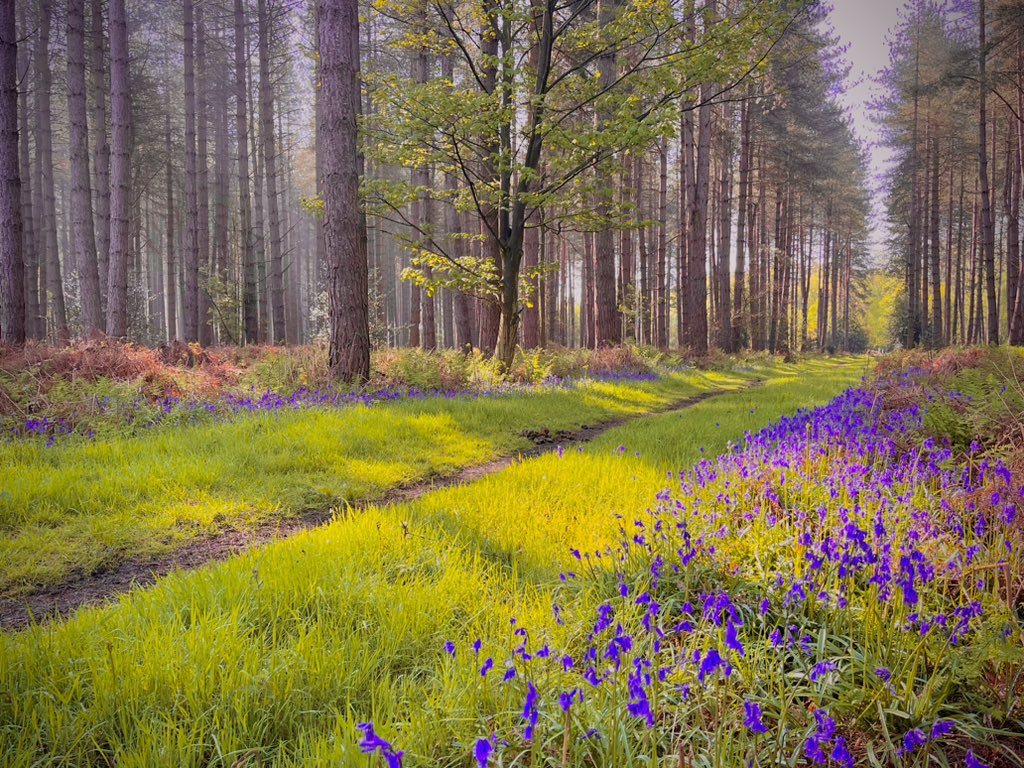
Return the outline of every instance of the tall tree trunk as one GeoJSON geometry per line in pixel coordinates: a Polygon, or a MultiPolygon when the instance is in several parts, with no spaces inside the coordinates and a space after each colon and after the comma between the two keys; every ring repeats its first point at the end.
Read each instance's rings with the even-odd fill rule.
{"type": "MultiPolygon", "coordinates": [[[[539,345],[540,319],[540,305],[539,284],[537,277],[532,275],[536,270],[539,264],[540,254],[540,230],[534,213],[524,234],[524,267],[531,290],[528,306],[523,308],[523,348],[528,349],[534,349],[539,345]]],[[[612,279],[614,293],[614,275],[612,279]]]]}
{"type": "Polygon", "coordinates": [[[166,115],[165,128],[165,175],[167,208],[166,219],[166,270],[164,295],[165,303],[167,341],[171,342],[179,338],[177,326],[177,273],[175,241],[175,214],[172,169],[172,153],[170,115],[169,110],[166,115]]]}
{"type": "MultiPolygon", "coordinates": [[[[615,236],[610,219],[614,195],[609,153],[604,152],[595,165],[595,214],[600,224],[594,238],[594,273],[595,346],[621,343],[621,321],[616,301],[615,256],[614,249],[615,236]]],[[[614,82],[617,72],[615,48],[611,45],[604,45],[597,61],[597,71],[602,83],[610,84],[614,82]]],[[[599,26],[603,32],[614,22],[619,0],[599,0],[597,13],[599,26]]],[[[606,131],[611,115],[604,103],[599,100],[595,113],[595,125],[598,131],[606,131]]]]}
{"type": "Polygon", "coordinates": [[[930,262],[932,316],[931,321],[931,340],[933,346],[940,346],[944,337],[943,327],[940,264],[940,209],[939,140],[935,135],[932,140],[931,204],[930,239],[930,262]]]}
{"type": "Polygon", "coordinates": [[[266,187],[270,262],[269,285],[273,340],[275,344],[282,344],[286,341],[283,272],[282,243],[277,183],[277,152],[274,127],[274,110],[273,89],[270,73],[270,24],[266,0],[258,0],[257,6],[259,35],[260,109],[262,127],[261,134],[263,149],[266,187]]]}
{"type": "Polygon", "coordinates": [[[198,329],[200,342],[205,346],[212,342],[211,307],[207,283],[210,276],[209,184],[208,161],[208,127],[209,123],[207,63],[206,54],[206,29],[204,15],[204,3],[200,1],[195,10],[196,124],[197,231],[199,273],[200,281],[198,292],[198,329]]]}
{"type": "Polygon", "coordinates": [[[71,227],[71,245],[78,271],[82,331],[87,337],[104,329],[101,301],[92,205],[87,117],[85,65],[85,33],[84,0],[67,0],[67,85],[71,189],[70,221],[71,227]]]}
{"type": "Polygon", "coordinates": [[[131,104],[128,37],[124,0],[110,0],[109,10],[111,70],[111,115],[112,121],[110,210],[111,214],[110,253],[108,277],[107,334],[116,337],[126,337],[128,328],[127,295],[128,261],[132,246],[131,237],[130,159],[132,136],[132,108],[131,104]]]}
{"type": "Polygon", "coordinates": [[[38,35],[34,48],[34,69],[35,73],[34,106],[36,115],[35,132],[35,143],[37,155],[38,191],[39,196],[37,237],[41,246],[40,253],[45,265],[45,286],[48,305],[51,311],[50,322],[56,337],[63,340],[69,335],[58,245],[52,140],[52,124],[51,95],[52,79],[49,60],[49,48],[52,14],[52,0],[38,0],[38,35]]]}
{"type": "Polygon", "coordinates": [[[1013,345],[1021,345],[1024,341],[1024,297],[1022,297],[1022,270],[1020,228],[1020,204],[1022,193],[1022,173],[1020,147],[1020,132],[1024,130],[1024,122],[1016,121],[1015,127],[1008,132],[1008,145],[1004,192],[1004,209],[1006,213],[1006,309],[1008,325],[1008,342],[1013,345]]]}
{"type": "Polygon", "coordinates": [[[931,346],[931,334],[930,329],[931,319],[929,310],[930,302],[929,287],[930,253],[929,245],[930,233],[931,162],[930,164],[931,133],[930,113],[926,120],[924,143],[924,172],[922,188],[922,203],[919,210],[921,218],[920,231],[921,240],[919,252],[920,260],[918,267],[918,273],[920,277],[920,284],[918,288],[921,306],[921,328],[922,342],[927,346],[931,346]]]}
{"type": "Polygon", "coordinates": [[[732,308],[729,269],[731,258],[732,218],[733,149],[731,133],[734,113],[728,104],[724,109],[722,152],[721,185],[719,202],[718,283],[718,339],[720,347],[727,352],[734,352],[731,313],[732,308]]]}
{"type": "Polygon", "coordinates": [[[108,275],[110,236],[110,147],[107,135],[107,118],[106,101],[108,90],[106,79],[102,0],[91,0],[91,70],[93,101],[93,130],[95,138],[93,149],[95,182],[93,193],[95,202],[94,209],[96,247],[101,298],[105,304],[108,275]]]}
{"type": "MultiPolygon", "coordinates": [[[[45,324],[39,315],[39,278],[34,223],[32,181],[32,168],[29,143],[30,139],[27,82],[20,90],[18,116],[20,132],[19,140],[20,158],[21,205],[23,275],[26,337],[39,338],[45,330],[45,324]]],[[[19,64],[16,72],[27,72],[29,53],[24,44],[18,47],[19,64]]],[[[21,14],[21,40],[29,37],[24,31],[29,24],[27,10],[21,14]]]]}
{"type": "MultiPolygon", "coordinates": [[[[625,226],[620,233],[620,249],[619,289],[618,293],[620,306],[627,308],[627,315],[635,311],[634,291],[635,273],[632,226],[625,226]]],[[[621,209],[625,211],[636,206],[636,191],[633,186],[632,169],[634,160],[624,152],[621,157],[622,172],[619,201],[621,209]]],[[[633,320],[630,316],[623,324],[624,336],[625,341],[635,341],[635,329],[633,320]]]]}
{"type": "Polygon", "coordinates": [[[358,4],[357,0],[320,0],[318,12],[321,104],[320,145],[322,156],[324,203],[324,231],[326,246],[330,326],[329,362],[333,375],[345,381],[364,382],[370,376],[370,353],[368,294],[368,272],[365,219],[360,209],[359,190],[361,167],[357,138],[357,118],[360,110],[358,4]]]}
{"type": "Polygon", "coordinates": [[[747,244],[747,233],[746,224],[748,200],[748,186],[750,182],[750,168],[752,151],[751,132],[751,105],[749,98],[744,100],[741,106],[740,130],[741,136],[739,166],[739,195],[737,213],[737,249],[733,298],[731,350],[739,350],[742,341],[745,270],[745,252],[747,244]]]}
{"type": "MultiPolygon", "coordinates": [[[[411,222],[413,230],[414,246],[417,250],[428,250],[432,247],[430,233],[432,226],[430,219],[431,174],[429,162],[423,162],[411,171],[411,184],[417,191],[411,206],[411,222]]],[[[436,337],[434,329],[434,307],[432,297],[415,283],[410,283],[411,299],[410,345],[432,349],[436,347],[436,337]],[[427,328],[428,316],[431,328],[427,328]]],[[[429,81],[432,61],[428,50],[421,46],[413,54],[411,63],[416,83],[423,85],[429,81]]],[[[417,32],[426,37],[426,8],[417,21],[417,32]]],[[[424,276],[430,279],[430,269],[424,266],[424,276]]]]}
{"type": "MultiPolygon", "coordinates": [[[[638,253],[640,265],[640,290],[637,311],[637,320],[639,327],[639,340],[645,344],[656,344],[650,332],[651,303],[650,296],[650,259],[647,242],[647,228],[642,224],[638,229],[638,253]]],[[[635,176],[637,187],[638,217],[641,221],[645,220],[645,208],[643,204],[644,165],[642,153],[638,153],[635,158],[635,176]]]]}
{"type": "Polygon", "coordinates": [[[1014,164],[1015,184],[1014,203],[1009,214],[1012,222],[1008,226],[1008,238],[1011,230],[1017,238],[1016,250],[1017,260],[1017,281],[1013,292],[1014,298],[1012,304],[1008,301],[1008,312],[1012,312],[1010,344],[1024,345],[1024,255],[1020,241],[1021,198],[1024,193],[1024,34],[1018,28],[1016,86],[1017,91],[1016,156],[1014,164]]]}
{"type": "Polygon", "coordinates": [[[667,263],[668,199],[667,169],[668,151],[668,141],[663,138],[659,146],[659,174],[658,233],[654,296],[654,330],[653,337],[657,346],[664,349],[668,347],[669,341],[667,309],[668,305],[666,270],[667,263]]]}
{"type": "Polygon", "coordinates": [[[189,342],[199,341],[199,243],[196,131],[195,35],[194,0],[184,0],[184,48],[185,120],[185,213],[183,328],[185,340],[189,342]]]}
{"type": "Polygon", "coordinates": [[[14,2],[2,2],[0,6],[0,341],[21,345],[26,339],[24,264],[22,258],[22,204],[19,166],[17,40],[15,9],[14,2]]]}
{"type": "Polygon", "coordinates": [[[581,305],[581,346],[591,348],[595,347],[596,331],[595,325],[594,268],[594,249],[593,244],[594,240],[592,232],[584,232],[583,264],[581,274],[583,285],[583,299],[581,305]]]}
{"type": "MultiPolygon", "coordinates": [[[[497,84],[497,64],[499,48],[499,8],[497,0],[482,0],[481,7],[480,30],[481,74],[482,87],[485,93],[492,95],[497,84]]],[[[500,243],[499,210],[485,200],[481,208],[484,257],[491,260],[499,278],[499,292],[503,291],[502,258],[500,243]]],[[[479,346],[486,354],[495,354],[499,334],[501,330],[501,307],[502,299],[498,297],[497,302],[487,301],[482,303],[479,346]]],[[[482,178],[497,182],[498,173],[497,164],[498,142],[492,135],[481,136],[485,149],[481,172],[482,178]]]]}
{"type": "MultiPolygon", "coordinates": [[[[688,294],[691,307],[691,323],[687,329],[689,345],[692,352],[699,356],[706,354],[708,349],[707,293],[707,234],[710,173],[711,108],[709,101],[715,87],[706,82],[701,87],[701,102],[698,113],[699,136],[697,143],[694,174],[695,186],[690,219],[690,239],[687,270],[688,294]]],[[[717,0],[705,0],[705,29],[713,24],[717,16],[717,0]]]]}
{"type": "Polygon", "coordinates": [[[239,200],[239,238],[243,289],[242,294],[242,308],[245,342],[250,344],[258,342],[257,282],[252,227],[252,218],[250,202],[249,151],[246,68],[247,64],[245,6],[243,0],[234,0],[234,51],[236,111],[235,115],[237,150],[237,181],[239,200]]]}
{"type": "Polygon", "coordinates": [[[998,308],[996,298],[995,253],[994,214],[991,203],[988,168],[987,127],[987,110],[986,101],[988,88],[986,66],[987,53],[986,30],[986,0],[980,0],[979,7],[979,116],[978,124],[979,138],[979,178],[981,198],[981,213],[982,257],[987,305],[987,343],[998,344],[999,334],[998,308]]]}
{"type": "Polygon", "coordinates": [[[920,34],[915,39],[915,71],[913,89],[913,117],[910,149],[911,155],[911,209],[910,213],[906,276],[908,303],[907,334],[904,345],[909,348],[915,346],[920,342],[921,322],[919,287],[920,241],[920,208],[919,204],[920,192],[918,183],[919,167],[919,150],[918,143],[920,99],[919,92],[920,70],[920,34]]]}
{"type": "MultiPolygon", "coordinates": [[[[219,290],[218,295],[226,295],[230,277],[229,225],[230,165],[228,140],[228,104],[231,67],[228,57],[224,55],[227,50],[225,28],[222,23],[218,23],[215,35],[217,55],[214,122],[214,203],[213,250],[211,264],[211,277],[216,275],[219,290]]],[[[237,317],[229,316],[217,307],[217,324],[220,332],[218,339],[241,343],[235,336],[237,317]]]]}

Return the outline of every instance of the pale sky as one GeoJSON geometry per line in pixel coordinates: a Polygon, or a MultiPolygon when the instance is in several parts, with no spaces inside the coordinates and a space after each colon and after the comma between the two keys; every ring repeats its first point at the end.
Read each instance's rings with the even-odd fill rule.
{"type": "MultiPolygon", "coordinates": [[[[878,145],[878,136],[867,105],[876,87],[873,82],[875,75],[889,63],[887,36],[898,22],[898,11],[905,6],[904,0],[832,0],[831,23],[838,37],[849,46],[845,56],[852,67],[850,75],[852,83],[843,100],[853,118],[856,131],[861,139],[871,150],[872,177],[876,180],[885,168],[889,153],[878,145]]],[[[883,204],[881,188],[876,183],[874,193],[874,206],[876,218],[873,253],[879,257],[883,256],[879,239],[884,236],[877,220],[881,214],[883,204]]]]}

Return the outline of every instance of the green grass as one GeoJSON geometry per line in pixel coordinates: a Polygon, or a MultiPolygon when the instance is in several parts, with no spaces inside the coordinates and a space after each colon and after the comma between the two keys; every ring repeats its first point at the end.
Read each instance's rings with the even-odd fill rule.
{"type": "MultiPolygon", "coordinates": [[[[511,617],[531,628],[531,646],[570,647],[580,627],[555,623],[551,605],[571,594],[576,615],[591,615],[600,597],[601,567],[588,565],[582,583],[568,594],[558,574],[578,565],[568,547],[593,551],[615,542],[619,519],[647,509],[672,472],[725,449],[729,442],[798,407],[825,400],[861,378],[863,360],[778,366],[765,386],[721,396],[677,415],[656,416],[610,431],[583,450],[529,460],[471,485],[434,492],[410,504],[369,510],[217,565],[163,579],[155,588],[123,597],[116,606],[81,611],[66,623],[0,636],[0,762],[6,765],[256,765],[383,765],[358,753],[355,723],[370,719],[406,753],[406,766],[467,766],[477,737],[518,726],[523,699],[508,686],[485,685],[467,645],[481,637],[481,659],[493,655],[499,666],[511,641],[511,617]],[[441,649],[447,639],[460,643],[459,657],[452,661],[441,649]]],[[[541,721],[534,765],[558,764],[557,723],[541,721]]]]}
{"type": "Polygon", "coordinates": [[[614,419],[660,410],[681,399],[712,389],[732,388],[763,372],[723,373],[690,371],[670,374],[652,382],[584,382],[572,389],[547,388],[497,396],[415,399],[370,406],[284,410],[241,417],[232,422],[181,426],[163,425],[137,437],[104,438],[91,442],[75,438],[48,448],[41,440],[0,443],[0,596],[12,596],[136,558],[160,556],[198,537],[226,529],[247,529],[291,517],[311,509],[322,510],[383,496],[390,489],[493,459],[529,445],[520,433],[529,429],[572,430],[614,419]]]}

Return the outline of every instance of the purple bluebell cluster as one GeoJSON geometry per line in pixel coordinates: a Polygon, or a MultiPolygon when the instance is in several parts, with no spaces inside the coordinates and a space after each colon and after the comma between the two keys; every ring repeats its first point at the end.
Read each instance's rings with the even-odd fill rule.
{"type": "MultiPolygon", "coordinates": [[[[984,739],[974,715],[980,683],[977,655],[1011,650],[1024,639],[1024,622],[1007,604],[1003,571],[1019,565],[1024,485],[1003,462],[974,453],[964,456],[923,437],[921,407],[887,408],[875,391],[851,390],[823,408],[801,411],[747,437],[716,460],[706,460],[678,476],[678,487],[659,494],[655,506],[620,529],[619,545],[592,552],[573,550],[566,556],[588,575],[563,572],[555,596],[555,622],[573,629],[571,647],[560,648],[519,626],[504,664],[519,674],[487,680],[523,703],[516,723],[481,740],[484,766],[500,744],[521,751],[556,728],[569,729],[558,741],[583,751],[610,734],[632,733],[638,744],[659,743],[665,754],[676,754],[682,739],[693,753],[712,750],[715,734],[731,728],[738,734],[736,765],[755,761],[760,749],[802,755],[808,765],[868,765],[853,745],[874,739],[872,749],[896,763],[939,751],[950,765],[985,766],[981,758],[959,746],[964,739],[984,739]],[[596,587],[607,590],[593,615],[579,615],[577,596],[596,587]],[[858,720],[875,711],[893,713],[877,728],[858,720]]],[[[448,640],[444,657],[454,666],[465,663],[448,640]]]]}
{"type": "MultiPolygon", "coordinates": [[[[78,420],[84,423],[105,422],[123,427],[147,429],[164,424],[180,425],[229,422],[246,415],[316,408],[333,409],[406,400],[473,398],[492,397],[542,390],[574,388],[582,381],[642,382],[657,381],[662,374],[651,372],[612,372],[592,375],[585,379],[551,377],[536,385],[509,382],[480,387],[466,387],[455,389],[426,389],[390,386],[372,390],[350,391],[330,387],[314,389],[303,387],[287,395],[269,389],[261,392],[252,388],[245,394],[228,393],[211,400],[192,397],[165,396],[149,399],[139,396],[129,401],[106,397],[95,397],[81,407],[82,416],[78,420]]],[[[94,430],[75,425],[67,419],[40,416],[26,419],[3,429],[7,439],[46,438],[46,446],[52,446],[60,438],[76,434],[91,439],[95,437],[94,430]]]]}

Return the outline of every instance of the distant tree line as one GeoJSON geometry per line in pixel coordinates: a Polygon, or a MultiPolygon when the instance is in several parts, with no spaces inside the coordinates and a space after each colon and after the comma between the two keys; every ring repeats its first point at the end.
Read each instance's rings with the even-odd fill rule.
{"type": "Polygon", "coordinates": [[[792,0],[574,0],[382,0],[359,7],[353,0],[3,0],[0,4],[0,238],[0,335],[10,341],[108,335],[154,345],[168,342],[293,344],[330,337],[332,364],[342,377],[365,377],[370,344],[484,349],[508,365],[518,347],[603,345],[631,341],[693,352],[858,347],[869,210],[864,153],[836,99],[846,76],[841,49],[825,30],[822,7],[792,0]]]}
{"type": "Polygon", "coordinates": [[[903,278],[904,289],[894,335],[907,347],[975,343],[1024,343],[1024,263],[1022,259],[1020,222],[1024,152],[1024,5],[1018,0],[984,0],[951,4],[915,0],[906,10],[891,45],[892,65],[883,76],[884,95],[878,104],[896,160],[888,181],[888,202],[894,271],[903,278]]]}

